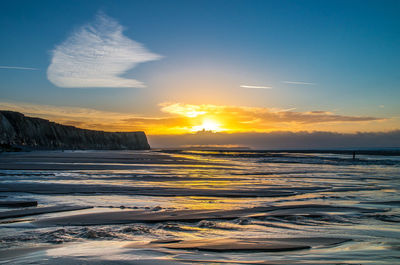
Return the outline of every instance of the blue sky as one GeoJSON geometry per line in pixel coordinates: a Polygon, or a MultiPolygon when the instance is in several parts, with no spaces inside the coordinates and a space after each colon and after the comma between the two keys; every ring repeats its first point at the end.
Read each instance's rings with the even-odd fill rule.
{"type": "MultiPolygon", "coordinates": [[[[322,110],[344,115],[369,116],[396,119],[400,114],[400,18],[400,1],[220,1],[2,1],[0,5],[0,67],[30,67],[38,70],[0,68],[0,90],[2,102],[24,103],[87,108],[104,111],[145,115],[161,115],[159,103],[205,104],[267,108],[292,109],[301,112],[322,110]],[[148,58],[134,67],[124,70],[122,77],[142,82],[147,87],[101,87],[81,88],[82,84],[78,82],[74,87],[61,87],[50,80],[47,74],[56,48],[62,45],[85,25],[94,21],[99,14],[103,14],[123,27],[122,34],[128,39],[140,43],[147,52],[161,57],[148,58]],[[244,88],[240,85],[268,86],[272,89],[244,88]]],[[[392,122],[387,128],[397,129],[398,123],[392,122]]]]}

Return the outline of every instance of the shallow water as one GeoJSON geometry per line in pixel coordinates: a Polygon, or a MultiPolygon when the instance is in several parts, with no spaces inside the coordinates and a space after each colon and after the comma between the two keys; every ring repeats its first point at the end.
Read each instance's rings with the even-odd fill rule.
{"type": "MultiPolygon", "coordinates": [[[[63,205],[94,206],[92,209],[27,216],[0,220],[1,263],[29,264],[49,264],[61,262],[65,264],[110,264],[194,264],[311,264],[400,264],[400,156],[358,155],[354,161],[349,154],[274,152],[173,151],[81,151],[77,152],[45,152],[0,154],[0,200],[37,200],[40,207],[63,205]],[[313,245],[301,242],[310,248],[300,250],[286,251],[281,249],[273,251],[252,249],[238,250],[228,249],[236,244],[226,245],[226,251],[217,251],[186,247],[174,248],[167,244],[152,245],[147,242],[162,239],[178,240],[178,245],[198,239],[215,239],[243,239],[247,242],[269,239],[282,240],[289,238],[315,238],[321,241],[313,245]],[[179,213],[173,220],[134,221],[122,224],[113,223],[106,225],[100,221],[95,225],[82,225],[76,224],[58,225],[50,218],[81,214],[106,212],[112,215],[128,211],[144,211],[148,213],[179,213]],[[185,219],[179,218],[180,210],[189,210],[193,213],[206,210],[218,211],[218,217],[201,212],[203,218],[185,219]],[[319,237],[352,240],[336,244],[324,244],[319,237]],[[222,213],[231,209],[229,218],[222,213]]],[[[3,213],[11,209],[0,208],[3,213]]]]}

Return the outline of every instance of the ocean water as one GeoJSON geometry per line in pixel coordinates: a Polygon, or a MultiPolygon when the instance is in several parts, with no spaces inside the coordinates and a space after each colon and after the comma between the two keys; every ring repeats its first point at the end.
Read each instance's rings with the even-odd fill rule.
{"type": "MultiPolygon", "coordinates": [[[[153,151],[95,151],[43,152],[0,154],[0,200],[37,200],[40,207],[67,205],[94,207],[80,210],[0,219],[0,264],[267,264],[400,264],[400,156],[389,153],[358,154],[354,160],[350,153],[255,151],[199,151],[181,150],[169,151],[157,150],[153,151]],[[140,219],[122,220],[119,214],[133,211],[146,214],[140,219]],[[294,244],[301,247],[294,249],[287,247],[294,244]],[[262,247],[265,241],[273,248],[262,247]],[[88,219],[78,217],[89,214],[88,219]],[[184,217],[189,212],[193,218],[184,217]],[[104,218],[112,220],[106,224],[104,218]]],[[[8,208],[0,208],[0,213],[12,210],[8,208]]]]}

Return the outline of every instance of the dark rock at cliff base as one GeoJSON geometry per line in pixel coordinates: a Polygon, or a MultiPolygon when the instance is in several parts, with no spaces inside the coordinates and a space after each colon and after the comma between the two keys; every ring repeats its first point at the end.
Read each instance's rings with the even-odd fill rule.
{"type": "Polygon", "coordinates": [[[0,111],[0,151],[16,151],[20,148],[27,150],[33,149],[50,150],[63,149],[112,150],[120,150],[124,149],[131,150],[146,150],[150,149],[146,136],[144,132],[108,132],[82,129],[71,126],[63,125],[40,118],[27,117],[21,113],[10,111],[0,111]]]}

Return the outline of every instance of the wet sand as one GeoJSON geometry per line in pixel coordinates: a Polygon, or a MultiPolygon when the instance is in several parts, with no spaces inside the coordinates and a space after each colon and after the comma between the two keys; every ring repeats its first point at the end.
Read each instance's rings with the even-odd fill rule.
{"type": "Polygon", "coordinates": [[[400,233],[399,184],[396,179],[400,164],[396,157],[362,157],[352,162],[340,154],[278,154],[238,152],[232,153],[176,151],[172,152],[138,151],[83,151],[43,152],[0,154],[0,243],[3,249],[0,256],[0,264],[24,264],[28,261],[43,264],[194,264],[331,264],[372,262],[378,264],[395,264],[400,253],[400,233]]]}

